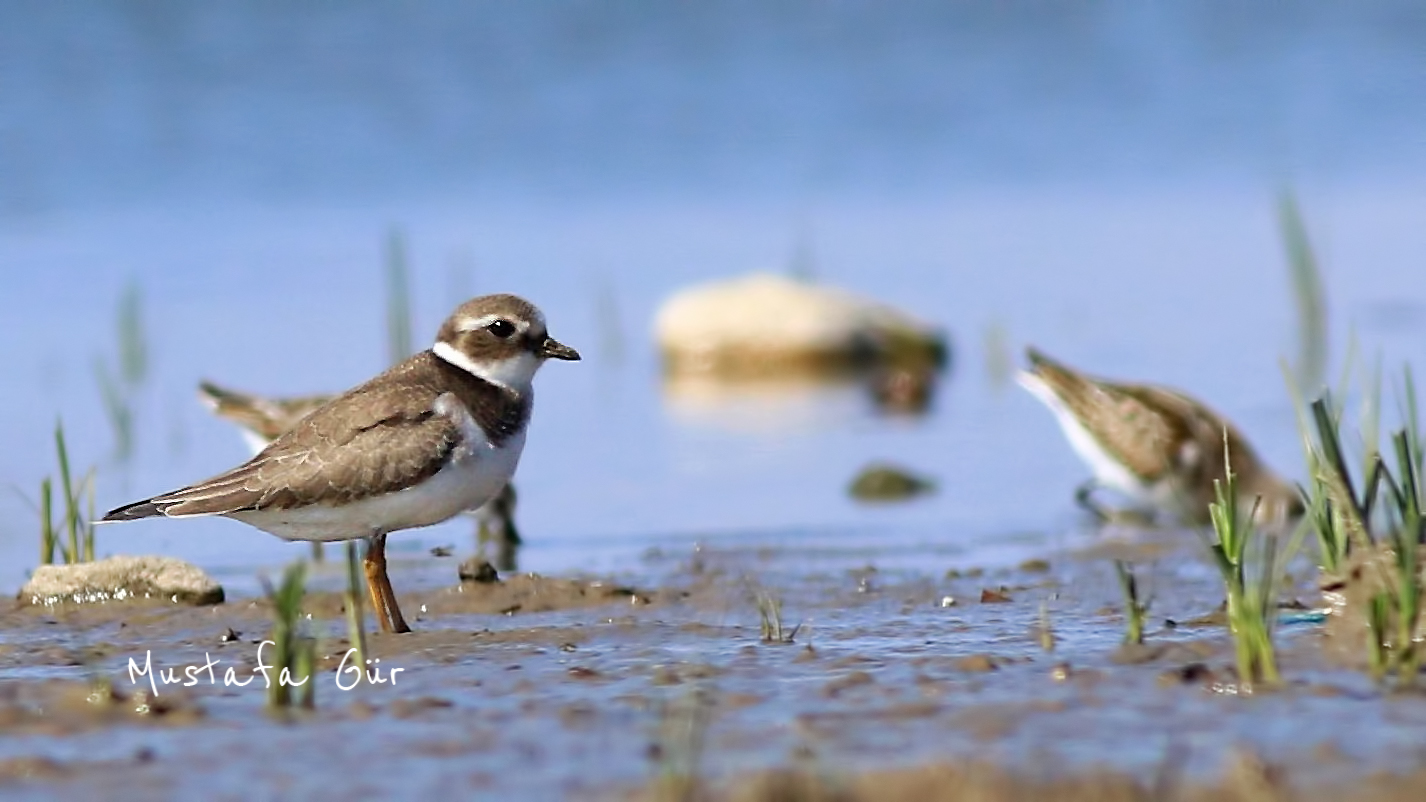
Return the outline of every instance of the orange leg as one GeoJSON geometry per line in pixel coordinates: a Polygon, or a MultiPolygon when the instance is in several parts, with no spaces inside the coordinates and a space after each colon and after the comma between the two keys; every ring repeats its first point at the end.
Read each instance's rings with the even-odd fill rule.
{"type": "Polygon", "coordinates": [[[383,632],[393,632],[402,633],[411,631],[403,617],[388,577],[385,554],[385,534],[373,536],[369,541],[364,563],[370,597],[383,632]]]}

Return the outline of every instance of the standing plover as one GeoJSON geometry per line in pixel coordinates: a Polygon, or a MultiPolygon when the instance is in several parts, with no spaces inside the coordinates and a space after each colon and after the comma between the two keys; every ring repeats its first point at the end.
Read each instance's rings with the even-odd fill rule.
{"type": "MultiPolygon", "coordinates": [[[[278,437],[292,428],[304,417],[335,398],[329,395],[272,398],[230,389],[205,380],[199,386],[199,399],[213,414],[236,424],[254,454],[259,453],[278,437]]],[[[507,483],[497,496],[468,514],[476,521],[479,542],[483,545],[487,540],[495,542],[500,558],[495,566],[503,570],[513,570],[515,552],[522,542],[514,521],[516,498],[513,483],[507,483]]]]}
{"type": "Polygon", "coordinates": [[[442,324],[433,346],[311,412],[246,463],[203,482],[112,510],[103,520],[122,521],[153,517],[225,516],[289,540],[370,539],[364,566],[373,603],[385,631],[409,631],[387,576],[384,546],[388,532],[438,523],[493,499],[513,476],[523,447],[532,405],[532,378],[545,359],[579,360],[577,351],[548,337],[544,316],[530,303],[512,295],[490,295],[465,302],[442,324]]]}
{"type": "Polygon", "coordinates": [[[1095,477],[1079,487],[1076,496],[1081,504],[1102,515],[1090,496],[1096,485],[1117,490],[1138,504],[1170,513],[1195,524],[1207,521],[1209,504],[1214,498],[1214,481],[1225,479],[1224,456],[1225,431],[1233,473],[1238,477],[1239,504],[1247,509],[1260,497],[1257,515],[1259,523],[1282,521],[1302,515],[1303,505],[1299,492],[1265,465],[1235,426],[1200,402],[1176,390],[1154,385],[1119,383],[1087,376],[1031,348],[1026,348],[1030,367],[1019,375],[1019,382],[1051,409],[1073,448],[1091,469],[1095,477]]]}

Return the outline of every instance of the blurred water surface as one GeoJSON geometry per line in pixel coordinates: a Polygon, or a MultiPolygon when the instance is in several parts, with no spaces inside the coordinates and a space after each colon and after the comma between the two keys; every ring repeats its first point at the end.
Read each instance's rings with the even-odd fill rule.
{"type": "MultiPolygon", "coordinates": [[[[556,336],[582,349],[585,363],[551,365],[539,378],[534,426],[519,477],[528,569],[615,568],[645,548],[735,536],[877,544],[913,560],[918,544],[963,547],[965,561],[1011,559],[1074,528],[1068,490],[1085,475],[1044,409],[994,376],[984,342],[1032,343],[1095,372],[1184,386],[1239,421],[1275,465],[1296,476],[1301,461],[1278,359],[1293,352],[1293,311],[1273,207],[1281,187],[1296,186],[1326,270],[1336,362],[1350,330],[1388,365],[1422,355],[1426,150],[1426,10],[1414,3],[1379,2],[1272,8],[1237,4],[545,3],[308,4],[54,3],[10,1],[0,11],[0,354],[0,482],[15,489],[0,495],[0,589],[16,588],[33,562],[37,527],[24,499],[53,468],[51,425],[63,415],[77,465],[99,464],[101,509],[211,474],[245,456],[237,434],[199,409],[192,390],[201,377],[273,394],[338,391],[380,370],[385,354],[382,249],[394,228],[410,243],[418,342],[468,294],[518,291],[544,307],[556,336]],[[903,306],[953,333],[954,367],[926,418],[884,418],[857,389],[703,404],[662,397],[647,325],[661,298],[687,283],[799,261],[821,278],[903,306]],[[118,464],[94,375],[94,360],[115,358],[117,300],[130,281],[140,285],[153,373],[135,398],[137,452],[118,464]],[[889,457],[938,477],[940,494],[902,507],[859,508],[842,491],[862,463],[889,457]]],[[[235,581],[305,552],[233,522],[149,522],[100,531],[100,552],[161,551],[191,558],[235,581]]],[[[398,536],[408,550],[468,539],[463,523],[398,536]]]]}

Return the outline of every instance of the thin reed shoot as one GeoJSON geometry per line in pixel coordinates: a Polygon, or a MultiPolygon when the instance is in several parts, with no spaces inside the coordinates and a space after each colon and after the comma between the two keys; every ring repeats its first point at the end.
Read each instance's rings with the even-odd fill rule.
{"type": "Polygon", "coordinates": [[[410,279],[405,238],[400,229],[394,229],[389,235],[386,252],[386,267],[388,358],[390,363],[397,364],[412,354],[412,325],[410,279]]]}
{"type": "Polygon", "coordinates": [[[1279,200],[1278,208],[1279,226],[1286,251],[1294,302],[1297,311],[1299,356],[1293,370],[1297,385],[1303,392],[1313,392],[1322,385],[1326,373],[1328,352],[1326,295],[1318,261],[1295,197],[1290,193],[1284,193],[1279,200]]]}
{"type": "Polygon", "coordinates": [[[1144,625],[1152,600],[1145,600],[1141,598],[1134,564],[1122,560],[1115,560],[1114,564],[1124,602],[1125,616],[1125,633],[1123,641],[1126,644],[1142,644],[1144,640],[1144,625]]]}
{"type": "Polygon", "coordinates": [[[138,282],[130,282],[120,299],[117,314],[120,377],[126,386],[133,388],[141,386],[148,376],[149,360],[147,341],[144,333],[142,309],[142,292],[138,282]]]}
{"type": "Polygon", "coordinates": [[[93,367],[96,383],[98,384],[103,407],[115,439],[114,456],[121,462],[128,459],[133,453],[134,439],[134,413],[130,396],[103,358],[96,358],[93,367]]]}
{"type": "Polygon", "coordinates": [[[316,640],[310,636],[302,622],[302,604],[305,593],[305,564],[299,561],[290,565],[285,569],[280,587],[274,589],[264,577],[263,585],[273,608],[273,625],[269,639],[273,644],[274,658],[271,668],[277,675],[268,679],[268,705],[273,708],[285,709],[297,705],[310,709],[315,706],[316,640]]]}
{"type": "Polygon", "coordinates": [[[690,802],[700,798],[701,772],[711,715],[710,706],[702,693],[696,689],[677,702],[665,702],[661,707],[657,733],[653,752],[658,768],[655,798],[661,802],[690,802]]]}
{"type": "MultiPolygon", "coordinates": [[[[348,540],[345,545],[347,568],[347,586],[344,595],[349,646],[356,650],[354,665],[363,667],[367,665],[366,660],[367,649],[362,600],[364,587],[364,580],[358,566],[358,551],[356,541],[348,540]]],[[[365,678],[365,671],[360,674],[365,678]]]]}
{"type": "Polygon", "coordinates": [[[105,411],[115,437],[115,457],[122,462],[131,457],[136,440],[134,430],[135,400],[149,374],[150,364],[149,350],[144,330],[141,286],[136,282],[130,282],[120,296],[116,312],[116,341],[118,349],[114,368],[104,356],[95,357],[93,370],[105,411]]]}

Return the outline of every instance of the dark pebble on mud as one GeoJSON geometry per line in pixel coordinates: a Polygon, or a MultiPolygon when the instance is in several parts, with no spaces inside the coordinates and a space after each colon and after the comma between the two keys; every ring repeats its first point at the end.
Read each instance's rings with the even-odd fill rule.
{"type": "Polygon", "coordinates": [[[461,563],[458,569],[458,576],[462,582],[472,582],[482,584],[491,584],[501,581],[496,568],[486,559],[476,556],[461,563]]]}
{"type": "Polygon", "coordinates": [[[1159,676],[1159,684],[1164,685],[1187,684],[1207,684],[1216,680],[1217,676],[1213,670],[1205,663],[1195,662],[1163,672],[1159,676]]]}

